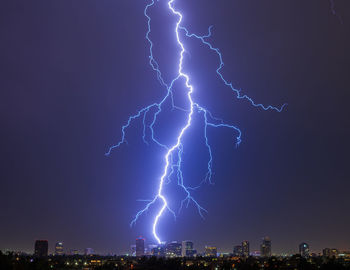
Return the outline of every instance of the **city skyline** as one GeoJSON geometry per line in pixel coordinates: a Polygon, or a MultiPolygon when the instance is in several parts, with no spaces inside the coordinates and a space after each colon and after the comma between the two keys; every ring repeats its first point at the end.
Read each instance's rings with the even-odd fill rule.
{"type": "Polygon", "coordinates": [[[336,256],[343,252],[350,253],[350,249],[343,249],[336,247],[332,247],[328,246],[324,247],[320,250],[315,250],[310,247],[310,243],[303,242],[299,243],[297,247],[294,247],[295,252],[274,252],[271,242],[272,242],[268,236],[264,236],[258,241],[259,245],[259,249],[254,250],[250,249],[250,241],[246,240],[242,241],[240,245],[233,244],[231,250],[223,250],[220,246],[214,245],[209,245],[199,246],[194,242],[190,240],[181,240],[183,241],[174,240],[160,244],[156,244],[153,242],[148,242],[141,236],[137,238],[135,243],[130,245],[128,251],[118,253],[110,252],[106,253],[95,252],[94,248],[88,247],[68,247],[62,242],[51,243],[51,247],[48,240],[35,240],[33,250],[31,251],[6,249],[1,251],[5,252],[10,251],[28,254],[32,254],[35,256],[41,257],[49,255],[54,255],[58,256],[65,255],[74,255],[78,254],[87,256],[91,255],[130,256],[138,257],[147,256],[152,256],[152,255],[168,257],[180,257],[203,256],[208,256],[208,253],[213,254],[213,249],[215,249],[215,254],[223,254],[229,256],[246,258],[251,256],[256,257],[287,256],[298,254],[306,258],[310,256],[336,256]],[[167,249],[169,245],[175,245],[174,247],[178,252],[172,256],[167,249]],[[160,247],[164,248],[163,253],[159,253],[159,251],[153,251],[153,249],[157,249],[160,247]],[[266,245],[269,248],[266,250],[266,245]],[[179,249],[177,248],[179,244],[179,249]]]}
{"type": "MultiPolygon", "coordinates": [[[[222,72],[236,87],[262,104],[289,104],[281,113],[258,110],[236,99],[217,76],[218,56],[197,39],[192,39],[185,32],[180,36],[188,50],[184,54],[184,68],[196,90],[193,97],[221,118],[230,120],[243,131],[239,148],[235,146],[236,140],[228,130],[207,131],[213,151],[212,176],[213,185],[204,182],[201,191],[193,190],[196,199],[208,212],[200,216],[195,205],[180,205],[184,190],[167,184],[170,209],[178,209],[176,218],[169,212],[164,215],[158,228],[162,242],[191,240],[200,251],[209,245],[228,252],[247,239],[250,251],[261,251],[262,237],[268,235],[272,242],[272,253],[296,253],[303,241],[319,253],[325,248],[350,250],[350,216],[346,214],[350,204],[350,172],[348,168],[350,97],[349,87],[350,45],[350,2],[336,1],[331,7],[328,1],[244,1],[176,0],[176,10],[180,10],[190,33],[207,34],[209,25],[213,25],[210,42],[219,48],[225,60],[222,72]]],[[[134,215],[155,197],[164,162],[164,151],[143,141],[142,119],[128,130],[128,142],[107,158],[104,154],[109,145],[120,138],[120,126],[139,109],[165,94],[149,64],[149,43],[146,38],[147,20],[144,13],[145,3],[134,4],[127,0],[107,1],[77,0],[70,4],[63,1],[37,0],[33,3],[5,0],[0,12],[3,23],[0,28],[1,42],[0,119],[1,178],[0,201],[1,208],[0,249],[18,250],[32,252],[36,240],[47,239],[51,253],[59,242],[73,250],[90,248],[101,254],[127,252],[131,240],[141,236],[153,243],[152,225],[158,209],[150,209],[130,228],[134,215]]],[[[175,21],[164,1],[159,1],[149,12],[153,21],[152,35],[155,56],[167,82],[177,75],[178,49],[173,34],[175,21]]],[[[208,166],[208,153],[203,140],[203,127],[199,121],[195,124],[186,138],[183,156],[183,176],[194,186],[203,180],[208,166]]],[[[170,109],[157,125],[158,137],[170,144],[174,138],[174,125],[182,126],[170,109]]]]}

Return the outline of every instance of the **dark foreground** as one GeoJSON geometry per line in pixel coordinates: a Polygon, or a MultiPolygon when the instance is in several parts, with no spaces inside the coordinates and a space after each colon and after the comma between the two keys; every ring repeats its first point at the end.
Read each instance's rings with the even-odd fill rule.
{"type": "Polygon", "coordinates": [[[306,259],[296,255],[289,257],[254,258],[252,257],[245,259],[234,257],[212,258],[205,258],[201,257],[193,258],[178,258],[170,259],[151,257],[138,258],[110,256],[50,256],[46,258],[35,258],[32,256],[9,253],[4,254],[0,252],[0,270],[17,270],[78,269],[87,270],[94,269],[98,270],[102,269],[131,270],[195,270],[231,270],[235,269],[239,270],[282,269],[295,270],[293,269],[308,270],[341,270],[350,269],[350,259],[342,258],[335,258],[315,257],[306,259]]]}

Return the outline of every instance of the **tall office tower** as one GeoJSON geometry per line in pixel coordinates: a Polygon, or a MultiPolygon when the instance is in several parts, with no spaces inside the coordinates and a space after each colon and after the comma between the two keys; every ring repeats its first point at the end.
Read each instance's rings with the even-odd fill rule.
{"type": "Polygon", "coordinates": [[[208,257],[217,257],[217,248],[212,246],[205,246],[205,256],[208,257]]]}
{"type": "Polygon", "coordinates": [[[181,255],[182,247],[181,243],[176,242],[178,241],[175,241],[168,243],[165,248],[166,256],[167,257],[180,257],[181,255]]]}
{"type": "Polygon", "coordinates": [[[269,237],[264,237],[262,240],[262,244],[260,246],[260,251],[261,257],[271,257],[271,239],[270,241],[269,237]]]}
{"type": "Polygon", "coordinates": [[[242,244],[242,256],[245,257],[249,257],[250,253],[249,241],[243,241],[242,244]]]}
{"type": "Polygon", "coordinates": [[[36,240],[35,243],[34,255],[38,257],[44,257],[48,256],[48,241],[46,240],[36,240]]]}
{"type": "Polygon", "coordinates": [[[181,253],[182,257],[192,257],[194,254],[194,248],[193,250],[194,245],[192,241],[189,241],[187,240],[182,242],[182,251],[181,253]]]}
{"type": "Polygon", "coordinates": [[[235,247],[234,245],[233,252],[233,256],[237,257],[241,257],[242,255],[242,246],[240,245],[236,245],[235,247]]]}
{"type": "Polygon", "coordinates": [[[57,242],[55,245],[55,255],[56,255],[60,256],[64,254],[63,245],[63,243],[61,242],[57,242]]]}
{"type": "Polygon", "coordinates": [[[137,257],[144,256],[145,247],[144,246],[145,241],[144,239],[140,237],[141,238],[137,238],[136,241],[136,255],[137,257]]]}
{"type": "Polygon", "coordinates": [[[309,247],[309,245],[308,244],[303,242],[304,243],[299,244],[299,253],[302,257],[306,258],[309,257],[310,252],[309,247]]]}

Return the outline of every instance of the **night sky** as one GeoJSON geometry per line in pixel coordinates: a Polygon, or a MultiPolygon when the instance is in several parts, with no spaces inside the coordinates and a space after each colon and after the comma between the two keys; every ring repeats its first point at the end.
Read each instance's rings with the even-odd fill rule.
{"type": "MultiPolygon", "coordinates": [[[[252,250],[257,250],[263,236],[271,236],[273,253],[296,252],[298,243],[308,242],[313,253],[327,247],[350,249],[350,173],[349,169],[350,133],[350,1],[335,0],[336,16],[332,14],[330,2],[325,0],[264,0],[221,0],[176,0],[176,6],[184,15],[183,24],[192,32],[205,34],[209,25],[214,25],[211,42],[222,51],[225,64],[223,75],[259,103],[277,105],[289,103],[282,113],[253,108],[247,101],[238,101],[233,93],[216,76],[218,57],[197,41],[182,37],[186,47],[185,66],[195,90],[194,97],[215,114],[242,129],[242,144],[236,149],[235,133],[229,130],[211,129],[208,134],[213,150],[214,185],[205,185],[193,195],[209,211],[203,221],[192,204],[180,213],[176,223],[169,213],[160,220],[159,233],[165,241],[191,239],[199,251],[207,244],[217,245],[220,251],[232,251],[232,247],[244,240],[250,240],[252,250]]],[[[115,0],[33,1],[6,0],[0,2],[0,180],[0,248],[33,252],[35,239],[48,239],[51,252],[56,241],[63,241],[67,250],[91,247],[100,253],[126,253],[139,235],[144,236],[148,243],[153,243],[151,228],[154,210],[143,216],[134,228],[130,228],[129,223],[145,203],[137,200],[152,198],[157,191],[157,182],[163,170],[164,149],[142,143],[142,121],[135,121],[128,132],[128,143],[106,157],[103,153],[121,138],[120,128],[129,116],[145,105],[159,100],[165,93],[148,63],[148,44],[145,39],[146,21],[143,12],[146,1],[115,0]]],[[[179,48],[175,46],[174,25],[176,18],[170,14],[163,0],[151,10],[155,56],[168,82],[176,72],[179,48]]],[[[198,115],[192,128],[185,137],[184,154],[184,176],[187,183],[199,183],[205,175],[207,155],[202,139],[203,127],[198,115]]],[[[167,143],[173,142],[178,123],[172,112],[166,112],[156,128],[158,138],[167,143]]]]}

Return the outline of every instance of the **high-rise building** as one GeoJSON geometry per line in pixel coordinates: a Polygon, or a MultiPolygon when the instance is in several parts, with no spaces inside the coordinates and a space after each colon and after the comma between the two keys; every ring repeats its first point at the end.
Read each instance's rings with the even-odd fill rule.
{"type": "Polygon", "coordinates": [[[145,247],[144,245],[145,241],[142,237],[136,239],[136,255],[137,257],[144,256],[145,247]]]}
{"type": "Polygon", "coordinates": [[[167,244],[165,249],[166,255],[166,257],[180,257],[182,252],[182,244],[177,242],[178,241],[174,241],[167,244]]]}
{"type": "Polygon", "coordinates": [[[34,255],[38,257],[44,257],[48,256],[48,241],[46,240],[36,240],[35,243],[34,255]]]}
{"type": "Polygon", "coordinates": [[[205,246],[205,256],[208,257],[216,257],[217,255],[217,248],[212,246],[205,246]]]}
{"type": "Polygon", "coordinates": [[[193,247],[194,247],[194,245],[192,241],[189,241],[187,240],[182,242],[182,251],[181,253],[182,257],[193,257],[196,253],[196,252],[193,247]]]}
{"type": "Polygon", "coordinates": [[[243,241],[242,244],[242,256],[245,257],[249,257],[250,252],[249,241],[243,241]]]}
{"type": "Polygon", "coordinates": [[[299,253],[302,257],[307,258],[309,257],[310,253],[309,246],[308,244],[303,242],[304,243],[299,244],[299,253]]]}
{"type": "Polygon", "coordinates": [[[241,257],[242,255],[242,246],[240,245],[236,245],[235,247],[234,245],[233,252],[233,256],[237,257],[241,257]]]}
{"type": "Polygon", "coordinates": [[[55,245],[55,255],[56,255],[60,256],[64,254],[63,245],[63,243],[61,242],[57,242],[55,245]]]}
{"type": "Polygon", "coordinates": [[[260,253],[262,257],[271,257],[271,239],[270,241],[269,237],[264,237],[262,240],[262,242],[260,246],[260,253]]]}
{"type": "Polygon", "coordinates": [[[158,246],[152,249],[151,254],[154,256],[161,257],[165,257],[165,248],[164,244],[159,244],[158,246]]]}

